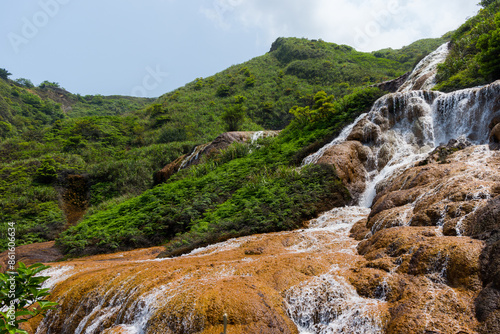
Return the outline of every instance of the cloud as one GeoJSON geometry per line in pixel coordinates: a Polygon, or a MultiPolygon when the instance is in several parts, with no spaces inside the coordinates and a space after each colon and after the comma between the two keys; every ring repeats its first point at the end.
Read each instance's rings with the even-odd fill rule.
{"type": "Polygon", "coordinates": [[[467,17],[475,14],[478,9],[476,0],[445,0],[437,2],[433,0],[291,0],[284,1],[280,0],[215,0],[204,5],[202,10],[206,17],[225,29],[245,28],[258,30],[263,40],[268,44],[278,37],[285,36],[319,38],[340,44],[347,44],[364,51],[369,51],[389,47],[400,47],[422,38],[438,37],[449,31],[456,29],[467,17]]]}

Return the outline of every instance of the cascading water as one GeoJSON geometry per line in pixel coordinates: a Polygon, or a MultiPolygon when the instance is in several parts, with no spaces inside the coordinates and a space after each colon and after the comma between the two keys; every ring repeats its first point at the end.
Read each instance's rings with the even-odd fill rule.
{"type": "Polygon", "coordinates": [[[476,145],[488,144],[489,126],[492,119],[499,114],[500,88],[500,80],[484,87],[463,90],[447,94],[438,92],[422,91],[414,91],[389,94],[378,100],[368,114],[360,116],[354,124],[350,125],[342,135],[318,151],[304,160],[303,164],[318,162],[325,151],[345,141],[351,131],[356,131],[358,126],[371,139],[362,143],[372,151],[366,167],[369,174],[365,192],[359,200],[359,205],[366,207],[370,206],[375,196],[377,185],[395,172],[404,170],[403,166],[409,166],[413,163],[420,160],[435,147],[446,144],[452,139],[464,138],[476,145]]]}
{"type": "MultiPolygon", "coordinates": [[[[334,333],[373,334],[380,333],[384,325],[384,316],[387,311],[383,301],[364,298],[360,297],[356,291],[346,280],[345,263],[334,265],[328,273],[314,278],[290,289],[285,292],[289,315],[297,325],[301,334],[324,333],[334,333]]],[[[336,231],[335,240],[348,239],[348,234],[353,224],[361,219],[366,218],[370,210],[365,208],[355,207],[346,207],[333,210],[324,214],[310,223],[309,228],[305,233],[312,233],[322,230],[336,231]]],[[[355,253],[355,248],[348,249],[337,249],[336,255],[347,252],[355,253]]]]}
{"type": "Polygon", "coordinates": [[[410,76],[403,85],[399,88],[398,92],[408,92],[414,90],[429,90],[433,88],[435,84],[435,79],[437,72],[437,65],[445,61],[447,56],[449,52],[449,43],[445,43],[436,50],[427,56],[421,61],[417,65],[413,71],[410,76]]]}
{"type": "MultiPolygon", "coordinates": [[[[194,251],[190,254],[175,259],[155,260],[149,257],[138,260],[116,256],[110,259],[98,259],[87,267],[78,261],[53,269],[48,287],[53,288],[66,312],[52,312],[38,327],[38,334],[54,333],[63,328],[57,333],[198,333],[221,318],[208,320],[207,311],[211,317],[228,312],[231,319],[241,318],[241,324],[250,321],[242,311],[253,308],[257,304],[239,304],[254,293],[266,308],[258,314],[265,316],[273,307],[282,308],[284,297],[287,314],[302,334],[369,333],[382,333],[389,315],[386,299],[387,281],[383,281],[376,299],[361,298],[349,282],[350,268],[363,259],[356,252],[357,242],[347,236],[355,222],[367,218],[377,189],[389,178],[420,160],[437,145],[445,144],[451,139],[463,137],[476,144],[487,144],[489,121],[499,114],[500,81],[487,86],[448,94],[403,88],[401,92],[387,95],[377,101],[369,113],[361,115],[331,143],[304,160],[304,164],[320,162],[324,153],[347,140],[354,131],[360,133],[361,142],[371,154],[365,163],[367,186],[358,200],[358,206],[335,209],[310,222],[307,229],[270,235],[258,235],[235,239],[194,251]],[[236,309],[222,310],[221,305],[235,293],[240,293],[240,289],[245,291],[236,309]],[[297,275],[291,268],[297,268],[311,278],[293,281],[297,275]],[[257,280],[261,276],[275,284],[271,290],[257,280]],[[273,295],[276,301],[272,305],[268,295],[273,295]],[[285,272],[276,263],[289,267],[285,272]],[[258,261],[253,256],[261,256],[258,261]]],[[[413,75],[411,87],[419,82],[432,80],[429,74],[439,58],[444,59],[445,46],[433,56],[427,58],[417,68],[420,74],[413,75]]],[[[445,280],[448,257],[443,257],[436,265],[435,271],[445,280]]],[[[277,325],[275,332],[283,332],[284,324],[276,322],[277,312],[264,325],[277,325]]],[[[481,199],[490,194],[478,187],[470,194],[481,199]]],[[[204,148],[200,146],[185,160],[186,164],[204,148]]],[[[399,217],[401,225],[408,225],[410,221],[404,214],[399,217]]],[[[211,327],[212,332],[221,332],[220,327],[211,327]]],[[[428,314],[432,312],[433,300],[430,300],[428,314]]],[[[258,139],[262,133],[255,133],[253,139],[258,139]]],[[[443,185],[432,190],[438,193],[443,185]]],[[[413,203],[406,206],[409,212],[412,208],[413,203]]],[[[415,202],[425,198],[421,195],[415,202]]]]}
{"type": "MultiPolygon", "coordinates": [[[[484,87],[464,90],[448,94],[429,91],[434,84],[437,65],[446,59],[449,44],[445,44],[429,56],[423,59],[406,82],[397,93],[386,95],[376,102],[369,113],[361,115],[354,123],[344,129],[340,136],[314,154],[304,159],[303,164],[317,163],[327,150],[335,150],[335,146],[345,142],[353,132],[362,133],[362,143],[371,150],[371,155],[364,166],[368,175],[365,191],[358,200],[359,207],[370,208],[377,192],[377,186],[396,173],[401,173],[416,162],[425,158],[430,151],[439,145],[447,144],[450,139],[464,138],[475,144],[488,144],[489,122],[499,114],[500,88],[500,81],[484,87]],[[416,87],[427,90],[414,90],[416,87]]],[[[290,314],[303,334],[314,333],[380,333],[382,324],[380,318],[374,313],[370,313],[370,305],[373,301],[348,302],[358,299],[357,295],[351,295],[342,278],[330,274],[326,277],[319,277],[299,287],[292,289],[288,296],[290,314]],[[358,321],[352,323],[348,303],[355,311],[353,317],[358,321]],[[321,307],[322,302],[329,306],[325,309],[321,307]],[[344,313],[334,313],[341,308],[344,313]]],[[[399,217],[401,225],[409,225],[410,221],[403,214],[399,217]]],[[[409,204],[408,210],[414,208],[409,204]]]]}

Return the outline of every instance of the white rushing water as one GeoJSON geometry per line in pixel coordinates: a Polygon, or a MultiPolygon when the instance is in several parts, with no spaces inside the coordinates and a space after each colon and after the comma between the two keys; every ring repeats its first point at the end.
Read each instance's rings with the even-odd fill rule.
{"type": "Polygon", "coordinates": [[[363,126],[363,131],[369,133],[371,138],[377,138],[371,142],[363,143],[372,151],[366,168],[369,174],[365,192],[359,200],[359,205],[369,208],[375,196],[377,184],[391,176],[396,172],[402,172],[405,168],[422,159],[433,149],[438,146],[447,144],[450,140],[462,138],[476,145],[483,145],[488,143],[489,131],[489,124],[492,118],[499,115],[500,93],[500,80],[489,85],[482,87],[462,90],[447,94],[438,92],[422,91],[416,91],[388,94],[377,101],[369,113],[361,116],[352,124],[345,129],[339,137],[313,154],[304,159],[303,164],[314,163],[318,161],[326,151],[345,141],[349,134],[359,126],[363,126]]]}
{"type": "MultiPolygon", "coordinates": [[[[371,334],[380,333],[383,327],[383,316],[385,301],[365,298],[360,297],[353,286],[349,284],[342,274],[350,264],[349,260],[344,260],[348,262],[333,266],[328,273],[313,278],[290,289],[285,292],[288,313],[297,326],[301,334],[332,334],[336,333],[371,334]]],[[[370,209],[358,207],[346,207],[333,209],[310,222],[308,229],[302,232],[306,240],[301,244],[297,245],[297,251],[306,251],[311,252],[318,251],[314,242],[314,235],[319,232],[334,232],[334,241],[347,240],[351,229],[354,223],[368,216],[370,209]]],[[[344,249],[340,244],[331,255],[341,259],[343,254],[356,254],[355,248],[344,249]]],[[[356,242],[350,241],[354,247],[356,242]]]]}
{"type": "Polygon", "coordinates": [[[315,153],[310,155],[306,157],[302,163],[302,167],[308,164],[313,164],[318,162],[318,161],[329,148],[345,141],[348,136],[356,124],[367,115],[366,113],[360,115],[353,123],[345,127],[341,132],[338,137],[337,137],[331,142],[323,147],[315,153]]]}
{"type": "MultiPolygon", "coordinates": [[[[396,173],[400,173],[420,160],[424,159],[431,150],[440,145],[446,144],[452,139],[465,139],[476,145],[488,144],[489,124],[493,117],[500,116],[500,80],[487,86],[463,90],[447,94],[429,91],[434,85],[437,65],[445,60],[448,53],[448,44],[445,44],[420,62],[405,84],[395,93],[384,96],[376,102],[369,113],[361,115],[354,123],[345,128],[338,137],[315,153],[305,158],[302,165],[317,163],[327,150],[335,149],[335,145],[342,144],[357,127],[362,127],[363,137],[371,138],[362,143],[371,150],[371,154],[365,167],[368,174],[365,191],[358,200],[359,209],[370,207],[377,192],[377,187],[396,173]]],[[[302,334],[371,333],[381,333],[383,325],[377,310],[384,298],[373,300],[361,298],[339,273],[339,268],[332,268],[331,272],[313,279],[287,291],[288,311],[302,334]]],[[[326,219],[326,215],[317,219],[319,221],[326,219]]],[[[400,225],[406,225],[410,222],[404,221],[400,225]]]]}
{"type": "Polygon", "coordinates": [[[408,92],[414,90],[431,90],[436,84],[435,80],[437,72],[437,65],[445,61],[449,53],[449,43],[445,43],[436,50],[427,56],[421,61],[417,65],[405,83],[399,88],[398,92],[408,92]]]}
{"type": "Polygon", "coordinates": [[[338,276],[334,270],[330,273],[319,276],[288,291],[287,290],[288,312],[298,327],[300,334],[338,334],[342,333],[357,334],[374,334],[381,333],[383,326],[379,312],[382,301],[360,297],[354,288],[348,283],[344,277],[338,276]]]}

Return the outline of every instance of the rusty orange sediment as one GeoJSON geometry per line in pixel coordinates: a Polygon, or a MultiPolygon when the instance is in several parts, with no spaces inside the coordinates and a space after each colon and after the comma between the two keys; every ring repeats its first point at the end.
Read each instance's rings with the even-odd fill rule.
{"type": "MultiPolygon", "coordinates": [[[[60,302],[60,308],[50,314],[39,326],[38,333],[58,332],[63,333],[140,333],[144,328],[146,333],[220,333],[223,329],[223,314],[228,313],[230,333],[298,333],[297,327],[289,316],[290,295],[299,296],[301,289],[308,289],[307,284],[324,275],[334,275],[346,285],[350,274],[349,269],[364,258],[356,254],[357,241],[347,236],[354,221],[367,215],[368,210],[354,217],[352,212],[347,212],[348,217],[342,217],[342,210],[338,209],[320,219],[311,221],[308,229],[238,238],[219,244],[196,250],[188,255],[170,259],[155,259],[162,248],[159,247],[91,257],[51,264],[52,268],[45,274],[53,276],[47,285],[52,288],[52,299],[60,302]]],[[[380,308],[382,313],[387,312],[382,303],[374,302],[375,308],[380,308]]]]}

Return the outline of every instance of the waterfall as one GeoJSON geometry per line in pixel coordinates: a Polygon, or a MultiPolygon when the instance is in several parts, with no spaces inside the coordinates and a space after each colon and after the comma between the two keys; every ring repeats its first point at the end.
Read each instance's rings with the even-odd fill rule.
{"type": "MultiPolygon", "coordinates": [[[[368,113],[361,115],[334,140],[304,160],[303,165],[319,162],[326,152],[347,141],[354,132],[369,152],[365,165],[367,178],[365,190],[358,200],[358,206],[334,209],[311,221],[306,229],[273,234],[281,237],[274,242],[282,248],[271,248],[273,241],[270,235],[256,235],[239,238],[195,250],[180,258],[155,260],[146,257],[147,250],[137,252],[138,259],[121,254],[111,258],[95,257],[98,269],[85,267],[83,261],[53,268],[45,272],[52,277],[43,287],[59,290],[60,302],[65,301],[66,313],[51,311],[37,329],[40,334],[54,333],[53,328],[75,328],[75,333],[102,333],[104,328],[112,328],[107,333],[157,333],[162,325],[176,332],[201,332],[202,328],[219,320],[206,318],[200,296],[212,291],[217,284],[225,288],[249,278],[248,292],[257,288],[259,299],[264,300],[265,294],[276,293],[280,308],[285,305],[287,313],[301,334],[382,333],[389,317],[385,280],[376,299],[362,298],[349,282],[350,268],[363,259],[356,253],[357,241],[348,237],[353,224],[367,218],[378,189],[392,176],[403,171],[425,157],[435,147],[461,137],[475,144],[488,144],[490,123],[493,118],[500,116],[500,81],[481,87],[463,90],[447,94],[425,90],[411,90],[418,85],[429,88],[433,81],[432,73],[447,51],[447,47],[443,46],[420,63],[402,90],[379,98],[368,113]],[[298,284],[259,291],[264,285],[253,286],[260,274],[270,277],[285,276],[282,272],[276,271],[276,259],[282,256],[284,263],[292,262],[293,256],[305,255],[300,261],[309,263],[316,256],[326,256],[319,263],[326,263],[326,269],[318,274],[312,274],[298,284]],[[70,289],[63,289],[59,286],[72,279],[80,285],[70,285],[70,289]],[[270,247],[269,253],[258,254],[249,245],[258,249],[270,247]],[[257,271],[258,264],[270,263],[257,271]],[[216,258],[221,254],[230,254],[225,258],[216,258]]],[[[439,256],[435,270],[438,277],[445,278],[448,258],[439,256]]],[[[181,164],[185,166],[195,160],[206,146],[198,146],[181,164]]],[[[479,167],[484,164],[484,152],[478,151],[474,162],[479,167]]],[[[221,289],[209,299],[213,309],[221,305],[215,302],[217,296],[227,290],[221,289]]],[[[470,195],[479,198],[489,197],[488,191],[478,189],[470,195]]],[[[409,224],[406,214],[401,214],[401,225],[409,224]]],[[[263,132],[255,132],[252,141],[265,136],[263,132]]],[[[225,295],[228,300],[235,289],[225,295]]],[[[265,303],[267,313],[271,308],[265,303]]]]}
{"type": "Polygon", "coordinates": [[[347,137],[351,132],[354,126],[362,119],[368,114],[364,113],[359,116],[353,123],[345,127],[341,132],[338,137],[331,142],[324,146],[319,150],[315,153],[308,156],[302,161],[302,167],[308,164],[312,164],[317,163],[319,159],[323,156],[324,152],[330,148],[345,141],[347,137]]]}
{"type": "Polygon", "coordinates": [[[414,90],[429,90],[433,88],[435,84],[435,79],[437,72],[437,65],[445,61],[447,56],[449,52],[449,43],[445,43],[436,50],[427,56],[419,62],[405,83],[400,87],[399,92],[408,92],[414,90]]]}
{"type": "Polygon", "coordinates": [[[264,138],[264,137],[265,132],[263,131],[257,131],[259,132],[255,132],[252,136],[251,141],[252,144],[256,143],[259,139],[264,138]]]}
{"type": "Polygon", "coordinates": [[[208,146],[211,144],[209,142],[208,144],[204,144],[196,146],[191,154],[185,158],[184,159],[181,164],[179,168],[179,170],[186,168],[199,158],[200,153],[208,146]]]}
{"type": "MultiPolygon", "coordinates": [[[[448,53],[448,44],[445,44],[420,62],[405,84],[395,93],[387,95],[376,101],[369,113],[361,115],[354,123],[345,128],[338,137],[315,153],[305,158],[302,165],[318,163],[327,150],[335,150],[335,146],[344,143],[353,133],[362,134],[353,137],[362,138],[361,143],[370,150],[371,154],[364,166],[368,174],[365,191],[357,201],[360,208],[370,208],[377,192],[377,187],[396,173],[400,173],[426,157],[430,151],[438,146],[447,144],[450,140],[462,138],[476,145],[487,144],[489,139],[490,123],[494,117],[500,116],[500,80],[486,86],[463,90],[447,94],[439,92],[428,91],[433,87],[438,64],[445,60],[448,53]]],[[[338,275],[339,269],[334,267],[331,273],[313,279],[286,292],[289,312],[301,334],[352,333],[378,333],[382,331],[381,315],[377,311],[384,299],[382,294],[380,300],[371,300],[360,298],[342,276],[338,275]]],[[[404,221],[401,225],[408,225],[409,221],[404,221]]],[[[402,214],[400,218],[404,220],[406,215],[402,214]]]]}
{"type": "Polygon", "coordinates": [[[394,173],[404,171],[405,167],[423,159],[431,150],[438,146],[447,144],[450,140],[462,138],[476,145],[488,144],[490,124],[493,118],[500,116],[500,80],[489,85],[481,87],[462,90],[446,94],[438,92],[426,91],[418,91],[400,92],[389,94],[379,99],[374,105],[369,113],[362,115],[352,124],[345,128],[341,135],[315,153],[304,159],[303,165],[318,162],[326,151],[345,141],[353,131],[362,131],[364,138],[371,138],[361,142],[372,151],[365,167],[369,175],[364,194],[359,198],[358,205],[369,208],[375,196],[377,184],[386,179],[394,173]]]}
{"type": "Polygon", "coordinates": [[[489,135],[489,125],[492,119],[500,115],[500,80],[489,85],[476,88],[462,90],[440,96],[432,106],[433,110],[434,133],[436,138],[435,145],[445,144],[451,139],[455,139],[463,136],[476,145],[487,144],[489,135]]]}

